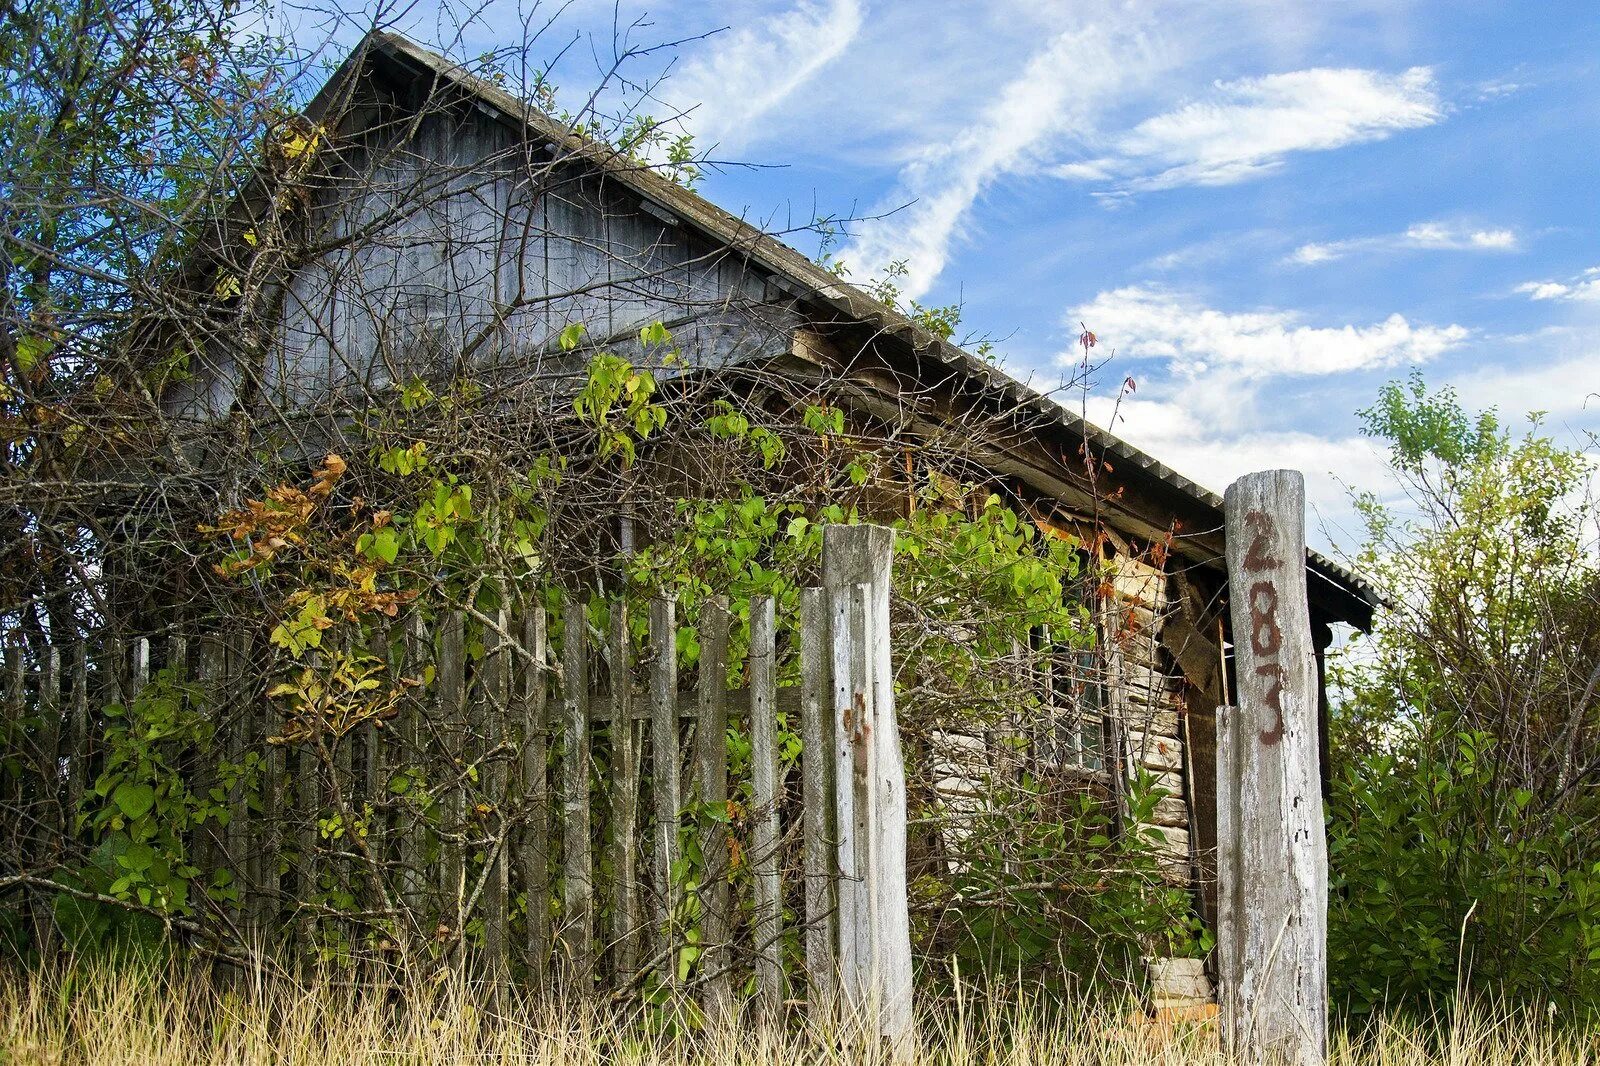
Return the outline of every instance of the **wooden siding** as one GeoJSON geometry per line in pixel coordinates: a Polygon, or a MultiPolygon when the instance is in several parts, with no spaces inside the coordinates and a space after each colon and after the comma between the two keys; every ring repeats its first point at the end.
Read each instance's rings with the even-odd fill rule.
{"type": "MultiPolygon", "coordinates": [[[[794,301],[738,252],[714,243],[592,167],[550,160],[550,153],[483,108],[435,109],[420,121],[405,144],[376,145],[350,154],[353,166],[366,166],[362,179],[330,180],[316,204],[314,241],[337,246],[346,234],[362,234],[295,270],[285,288],[276,334],[263,371],[266,401],[285,408],[303,404],[334,390],[381,390],[392,382],[453,372],[462,349],[488,334],[472,355],[475,366],[485,371],[504,364],[543,375],[577,369],[581,361],[561,354],[554,338],[569,324],[583,323],[590,343],[637,357],[637,329],[655,320],[667,323],[690,366],[718,366],[786,353],[799,320],[794,301]]],[[[221,346],[208,354],[192,380],[170,390],[166,403],[171,413],[206,419],[226,412],[235,400],[233,354],[221,346]]]]}

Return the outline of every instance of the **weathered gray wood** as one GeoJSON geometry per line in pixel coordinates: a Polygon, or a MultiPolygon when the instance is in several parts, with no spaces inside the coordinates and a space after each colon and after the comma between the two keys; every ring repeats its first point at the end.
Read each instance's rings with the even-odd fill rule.
{"type": "MultiPolygon", "coordinates": [[[[426,878],[424,874],[424,847],[427,829],[422,809],[421,784],[417,774],[428,739],[422,706],[429,697],[424,690],[414,689],[405,701],[400,720],[395,771],[404,776],[406,783],[394,820],[394,831],[397,838],[397,856],[400,867],[398,880],[402,899],[413,916],[418,915],[426,900],[426,878]]],[[[420,681],[432,658],[425,624],[419,614],[407,616],[404,632],[402,674],[413,681],[420,681]]],[[[431,930],[413,929],[412,934],[431,934],[431,930]]]]}
{"type": "Polygon", "coordinates": [[[465,923],[465,867],[463,843],[465,804],[462,776],[465,771],[464,749],[467,695],[465,673],[464,619],[460,612],[452,611],[444,615],[438,626],[435,682],[438,688],[436,721],[432,724],[445,757],[438,801],[440,846],[436,891],[440,906],[441,922],[459,942],[465,923]]]}
{"type": "Polygon", "coordinates": [[[1231,1042],[1237,1029],[1236,1011],[1241,963],[1239,952],[1241,942],[1236,924],[1238,887],[1240,878],[1238,835],[1239,769],[1235,747],[1237,709],[1228,705],[1219,705],[1215,711],[1216,739],[1217,910],[1214,953],[1224,1039],[1231,1042]]]}
{"type": "Polygon", "coordinates": [[[484,967],[493,981],[503,979],[511,971],[508,951],[509,851],[507,840],[509,825],[508,764],[500,746],[504,738],[509,688],[510,653],[505,645],[510,613],[501,605],[484,634],[485,655],[480,665],[484,675],[480,687],[486,764],[483,771],[490,830],[482,903],[484,967]]]}
{"type": "Polygon", "coordinates": [[[750,600],[750,632],[749,671],[751,695],[749,724],[752,795],[752,863],[754,871],[756,912],[754,926],[756,969],[761,1009],[770,1014],[779,1011],[783,998],[782,936],[782,901],[778,847],[779,838],[778,803],[781,790],[778,775],[776,687],[777,676],[775,612],[772,597],[762,596],[750,600]]]}
{"type": "Polygon", "coordinates": [[[861,1012],[872,995],[870,972],[873,949],[869,889],[865,875],[870,865],[867,783],[870,779],[872,748],[867,739],[870,724],[867,718],[869,687],[866,680],[865,642],[861,639],[869,590],[864,584],[828,588],[831,616],[831,656],[835,786],[838,950],[839,983],[845,1009],[861,1012]]]}
{"type": "MultiPolygon", "coordinates": [[[[40,771],[47,801],[46,825],[54,836],[59,837],[65,830],[68,823],[62,816],[59,791],[61,780],[61,746],[63,727],[62,683],[60,650],[55,645],[44,648],[39,685],[39,700],[41,715],[40,747],[41,761],[40,771]]],[[[56,840],[46,842],[52,847],[56,847],[56,840]]]]}
{"type": "MultiPolygon", "coordinates": [[[[8,644],[4,651],[5,674],[3,704],[3,719],[0,723],[0,740],[6,751],[20,753],[26,750],[23,724],[26,680],[24,648],[18,644],[8,644]]],[[[20,811],[25,793],[24,779],[29,769],[25,766],[15,775],[0,767],[0,803],[7,812],[20,811]]],[[[23,828],[19,823],[15,830],[23,828]]]]}
{"type": "Polygon", "coordinates": [[[833,807],[831,769],[833,761],[832,734],[829,628],[826,597],[820,587],[801,590],[800,707],[802,750],[802,802],[804,862],[805,962],[807,978],[807,1002],[812,1021],[824,1025],[832,1016],[837,971],[835,913],[832,896],[834,864],[830,813],[833,807]]]}
{"type": "Polygon", "coordinates": [[[549,745],[548,660],[545,608],[536,600],[528,605],[523,621],[523,640],[527,658],[523,667],[521,720],[522,750],[521,772],[523,823],[519,860],[521,883],[526,903],[525,962],[535,986],[545,983],[551,948],[549,865],[549,832],[550,812],[547,770],[549,745]]]}
{"type": "Polygon", "coordinates": [[[286,783],[289,763],[284,744],[266,742],[282,735],[286,721],[282,701],[272,700],[259,708],[259,736],[262,741],[263,762],[260,789],[260,832],[252,832],[248,825],[246,831],[253,843],[246,867],[250,874],[249,896],[254,927],[261,935],[276,934],[276,918],[282,907],[283,878],[285,863],[286,823],[292,811],[286,783]]]}
{"type": "Polygon", "coordinates": [[[1236,766],[1236,807],[1227,815],[1237,853],[1228,866],[1233,875],[1227,894],[1232,913],[1227,921],[1239,960],[1235,983],[1226,990],[1235,1052],[1244,1062],[1324,1063],[1326,1056],[1327,1014],[1326,936],[1327,860],[1319,780],[1316,670],[1307,599],[1303,477],[1296,471],[1278,470],[1249,474],[1230,485],[1225,497],[1226,543],[1238,697],[1237,711],[1228,715],[1228,739],[1219,738],[1236,766]]]}
{"type": "Polygon", "coordinates": [[[76,834],[76,817],[81,805],[87,775],[89,771],[88,728],[88,651],[86,641],[78,640],[73,647],[70,705],[67,718],[68,737],[67,750],[68,761],[66,798],[69,832],[76,834]]]}
{"type": "Polygon", "coordinates": [[[149,682],[150,674],[151,649],[149,638],[141,636],[135,639],[131,649],[130,672],[130,699],[136,699],[149,682]]]}
{"type": "Polygon", "coordinates": [[[728,1018],[734,1005],[729,944],[732,923],[727,822],[728,772],[726,745],[727,720],[726,689],[730,620],[726,596],[713,596],[705,603],[701,618],[699,676],[701,704],[696,733],[699,797],[706,810],[717,813],[702,820],[702,852],[705,862],[704,882],[700,890],[702,946],[700,961],[703,986],[702,1003],[707,1017],[717,1022],[728,1018]]]}
{"type": "Polygon", "coordinates": [[[578,597],[570,594],[565,599],[562,659],[562,696],[564,731],[563,772],[563,908],[561,933],[571,980],[580,986],[592,980],[594,971],[593,874],[589,785],[590,767],[590,738],[587,623],[585,605],[578,597]]]}
{"type": "MultiPolygon", "coordinates": [[[[850,787],[849,811],[839,807],[841,987],[859,1019],[874,1026],[898,1057],[908,1052],[914,1033],[909,918],[906,879],[906,790],[895,704],[890,621],[894,532],[882,526],[828,526],[824,533],[823,580],[835,602],[848,601],[848,609],[834,611],[834,623],[848,635],[834,634],[835,748],[841,755],[836,772],[850,787]],[[860,877],[860,886],[848,917],[856,931],[848,932],[845,902],[847,876],[860,877]],[[847,853],[854,868],[849,876],[844,870],[847,853]],[[841,645],[853,635],[860,648],[841,645]]],[[[843,799],[846,787],[839,783],[835,795],[843,799]]]]}
{"type": "Polygon", "coordinates": [[[656,926],[659,935],[655,952],[661,959],[660,974],[668,984],[676,980],[676,941],[673,869],[677,859],[680,803],[680,742],[677,691],[678,684],[675,601],[665,595],[651,602],[649,628],[653,659],[651,674],[651,765],[653,809],[652,845],[654,889],[657,903],[656,926]]]}
{"type": "Polygon", "coordinates": [[[641,737],[632,712],[632,674],[633,660],[626,603],[619,599],[611,607],[610,678],[611,730],[615,775],[610,794],[612,813],[612,865],[614,888],[611,913],[612,923],[611,939],[616,977],[620,985],[630,983],[638,970],[638,815],[641,737]]]}

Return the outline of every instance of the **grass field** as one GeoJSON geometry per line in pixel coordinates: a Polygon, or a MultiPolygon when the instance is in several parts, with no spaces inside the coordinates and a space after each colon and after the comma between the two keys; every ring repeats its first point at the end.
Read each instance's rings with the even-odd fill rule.
{"type": "MultiPolygon", "coordinates": [[[[663,1063],[686,1066],[820,1066],[870,1062],[885,1056],[840,1042],[836,1035],[795,1027],[787,1031],[759,1026],[673,1036],[663,1029],[661,1014],[517,1002],[493,1011],[476,990],[460,982],[444,982],[385,997],[327,979],[308,985],[282,981],[242,982],[220,993],[208,981],[167,973],[85,966],[42,973],[0,972],[0,1064],[81,1064],[100,1066],[234,1064],[330,1066],[385,1064],[424,1066],[489,1062],[557,1066],[663,1063]]],[[[1125,1010],[1047,1009],[1009,997],[968,996],[925,1016],[916,1063],[956,1066],[1016,1066],[1223,1063],[1213,1032],[1133,1021],[1125,1010]]],[[[1484,1066],[1600,1066],[1600,1037],[1564,1030],[1537,1016],[1466,1011],[1432,1024],[1386,1022],[1336,1037],[1332,1060],[1348,1064],[1484,1066]]]]}

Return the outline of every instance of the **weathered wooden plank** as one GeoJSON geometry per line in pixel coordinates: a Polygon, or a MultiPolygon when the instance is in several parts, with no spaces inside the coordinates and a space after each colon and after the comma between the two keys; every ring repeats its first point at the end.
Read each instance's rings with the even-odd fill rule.
{"type": "Polygon", "coordinates": [[[564,607],[561,690],[564,722],[563,781],[563,908],[561,933],[571,980],[578,988],[588,984],[594,973],[593,874],[591,835],[592,829],[589,786],[591,755],[589,706],[587,622],[585,605],[576,595],[568,594],[564,607]]]}
{"type": "Polygon", "coordinates": [[[828,605],[822,588],[809,588],[801,590],[801,675],[800,714],[802,741],[802,802],[804,862],[805,963],[810,1017],[820,1025],[832,1018],[837,969],[835,915],[832,893],[834,864],[830,813],[833,807],[831,767],[833,763],[829,626],[828,605]]]}
{"type": "Polygon", "coordinates": [[[1328,874],[1319,777],[1317,677],[1306,587],[1303,477],[1296,471],[1278,470],[1249,474],[1230,485],[1225,496],[1226,548],[1237,674],[1238,712],[1229,716],[1231,752],[1237,764],[1237,808],[1231,822],[1237,849],[1232,928],[1240,961],[1236,987],[1229,990],[1235,1052],[1246,1062],[1287,1061],[1308,1066],[1325,1062],[1327,1027],[1326,918],[1328,874]]]}
{"type": "Polygon", "coordinates": [[[150,681],[151,650],[149,638],[141,636],[135,639],[131,649],[130,672],[130,699],[136,699],[150,681]]]}
{"type": "Polygon", "coordinates": [[[672,598],[663,596],[651,601],[649,630],[653,659],[651,673],[651,766],[653,813],[652,844],[654,889],[656,897],[657,956],[661,958],[660,974],[668,984],[676,980],[675,948],[676,941],[673,867],[677,859],[680,805],[680,740],[677,698],[676,605],[672,598]]]}
{"type": "Polygon", "coordinates": [[[1217,992],[1222,1020],[1222,1035],[1230,1053],[1239,1030],[1239,988],[1242,960],[1239,954],[1242,942],[1237,922],[1238,888],[1240,882],[1238,818],[1239,790],[1239,768],[1234,744],[1236,709],[1229,705],[1218,705],[1216,712],[1216,743],[1217,909],[1214,954],[1218,985],[1217,992]]]}
{"type": "Polygon", "coordinates": [[[828,588],[831,613],[831,659],[835,782],[838,952],[840,990],[849,1009],[860,1012],[871,994],[869,977],[873,950],[869,890],[866,880],[870,834],[867,796],[872,748],[865,740],[869,726],[866,720],[868,689],[863,635],[868,592],[866,585],[841,585],[828,588]]]}
{"type": "Polygon", "coordinates": [[[81,805],[86,779],[89,773],[88,724],[88,650],[86,641],[80,640],[73,644],[70,691],[70,706],[67,718],[68,737],[67,752],[68,759],[66,800],[70,832],[76,834],[76,818],[81,805]]]}
{"type": "Polygon", "coordinates": [[[886,527],[834,525],[824,530],[823,583],[837,599],[848,599],[847,627],[861,647],[844,647],[835,633],[836,748],[845,750],[837,768],[842,781],[848,765],[852,789],[852,860],[864,884],[853,919],[865,922],[866,932],[855,935],[856,956],[848,960],[844,947],[848,935],[843,905],[847,822],[842,809],[839,818],[841,878],[841,972],[848,975],[851,962],[864,967],[840,984],[848,996],[854,987],[858,1016],[874,1024],[897,1058],[908,1053],[914,1034],[909,917],[906,878],[907,809],[904,771],[895,706],[890,621],[894,532],[886,527]],[[847,674],[843,686],[837,675],[842,669],[847,674]]]}
{"type": "Polygon", "coordinates": [[[61,773],[61,744],[63,728],[62,671],[60,649],[52,645],[45,648],[42,656],[38,698],[40,707],[41,725],[39,742],[41,761],[40,769],[46,806],[43,824],[53,839],[47,840],[47,847],[59,847],[59,839],[69,823],[63,816],[60,797],[61,773]]]}
{"type": "Polygon", "coordinates": [[[783,1000],[782,931],[782,898],[778,849],[780,834],[778,807],[781,790],[778,773],[776,686],[777,679],[775,609],[771,596],[751,598],[749,668],[751,700],[749,723],[752,794],[752,859],[755,880],[756,910],[754,928],[757,979],[762,1011],[777,1013],[783,1000]]]}
{"type": "Polygon", "coordinates": [[[438,803],[439,860],[435,890],[442,922],[459,945],[464,928],[465,864],[463,843],[465,804],[463,785],[467,702],[465,667],[464,616],[459,611],[449,611],[438,622],[435,683],[438,687],[435,721],[431,723],[443,758],[438,803]]]}
{"type": "MultiPolygon", "coordinates": [[[[8,644],[4,651],[5,678],[3,699],[0,704],[4,719],[0,723],[0,741],[8,752],[25,753],[24,720],[26,678],[24,648],[19,644],[8,644]]],[[[20,811],[26,791],[25,778],[31,774],[25,758],[15,773],[0,766],[0,806],[11,812],[20,811]]],[[[21,830],[23,826],[17,825],[14,831],[21,830]]]]}
{"type": "MultiPolygon", "coordinates": [[[[424,762],[423,753],[428,747],[428,726],[424,709],[432,698],[425,689],[413,688],[405,700],[397,736],[397,757],[394,771],[405,779],[405,791],[395,813],[394,830],[397,840],[398,880],[401,897],[413,922],[417,920],[426,904],[427,880],[424,873],[424,850],[427,828],[421,804],[421,788],[416,772],[424,762]]],[[[402,675],[414,681],[420,681],[432,658],[428,632],[420,615],[413,613],[406,618],[404,633],[402,675]]],[[[413,929],[412,934],[431,934],[431,930],[413,929]]]]}
{"type": "Polygon", "coordinates": [[[641,736],[632,714],[632,675],[633,659],[626,603],[619,599],[611,607],[610,699],[612,740],[616,774],[611,792],[613,850],[612,865],[614,889],[611,913],[614,969],[619,983],[630,984],[638,969],[639,906],[638,901],[638,816],[641,736]]]}
{"type": "Polygon", "coordinates": [[[526,909],[525,963],[535,986],[546,981],[551,946],[549,864],[549,834],[550,812],[547,770],[549,749],[548,658],[545,608],[537,599],[526,607],[521,638],[527,655],[523,668],[521,719],[521,770],[523,825],[519,859],[520,874],[526,909]]]}
{"type": "Polygon", "coordinates": [[[488,839],[484,888],[482,896],[484,970],[497,982],[509,974],[509,851],[507,840],[511,825],[507,759],[500,748],[504,738],[509,689],[510,653],[505,642],[510,622],[508,609],[502,604],[494,614],[484,636],[483,679],[480,686],[483,711],[481,722],[486,762],[483,772],[491,833],[488,839]]]}
{"type": "Polygon", "coordinates": [[[728,772],[726,743],[727,721],[726,690],[730,620],[726,597],[716,595],[706,601],[701,615],[699,680],[701,703],[696,735],[699,797],[703,807],[719,814],[702,819],[702,853],[705,859],[705,872],[700,894],[703,953],[701,957],[702,1001],[707,1017],[718,1022],[729,1018],[733,1005],[730,941],[732,923],[727,822],[728,772]]]}

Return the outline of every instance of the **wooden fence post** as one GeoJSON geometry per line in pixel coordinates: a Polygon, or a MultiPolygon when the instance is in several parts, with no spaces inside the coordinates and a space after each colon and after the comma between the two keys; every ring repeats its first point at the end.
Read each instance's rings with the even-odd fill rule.
{"type": "Polygon", "coordinates": [[[835,910],[833,899],[834,856],[832,827],[833,759],[828,605],[823,589],[801,589],[801,651],[802,810],[804,841],[805,966],[807,977],[807,1006],[812,1021],[824,1024],[832,1018],[837,971],[835,910]]]}
{"type": "Polygon", "coordinates": [[[774,603],[770,596],[759,596],[750,598],[750,705],[749,730],[753,808],[752,859],[755,876],[755,912],[754,935],[761,1010],[771,1017],[777,1016],[783,1000],[782,899],[778,850],[780,835],[778,807],[781,785],[778,778],[776,633],[774,603]]]}
{"type": "Polygon", "coordinates": [[[706,864],[700,892],[702,951],[699,962],[703,983],[702,1003],[707,1018],[717,1025],[731,1019],[733,1006],[732,954],[729,943],[732,925],[728,831],[725,812],[716,817],[710,812],[719,806],[726,810],[729,785],[726,741],[727,721],[726,681],[731,620],[726,597],[718,595],[705,601],[700,619],[699,715],[696,729],[699,799],[706,811],[701,849],[706,864]]]}
{"type": "Polygon", "coordinates": [[[638,820],[641,740],[632,714],[633,659],[626,602],[621,596],[611,604],[611,655],[609,679],[611,702],[610,732],[613,755],[611,802],[613,833],[613,885],[611,942],[613,951],[614,971],[619,985],[630,985],[638,970],[638,820]]]}
{"type": "Polygon", "coordinates": [[[1283,1061],[1308,1066],[1325,1062],[1327,1025],[1326,929],[1328,874],[1318,764],[1318,702],[1306,583],[1303,477],[1297,471],[1279,470],[1248,474],[1228,488],[1225,499],[1226,547],[1239,705],[1219,713],[1218,760],[1220,917],[1218,946],[1227,1037],[1236,1057],[1247,1063],[1283,1061]]]}
{"type": "Polygon", "coordinates": [[[551,946],[549,869],[550,821],[548,777],[549,728],[547,628],[545,607],[536,593],[529,598],[523,623],[523,644],[528,656],[523,666],[521,708],[521,795],[523,823],[519,854],[521,883],[526,903],[525,956],[529,977],[536,987],[544,986],[551,946]]]}
{"type": "Polygon", "coordinates": [[[823,576],[833,607],[833,648],[838,852],[841,991],[854,1016],[891,1043],[896,1058],[908,1053],[914,1032],[908,902],[906,884],[906,791],[895,704],[890,644],[890,598],[894,533],[886,527],[833,525],[824,530],[823,576]]]}
{"type": "Polygon", "coordinates": [[[674,984],[677,974],[676,958],[675,901],[673,897],[673,867],[677,859],[679,814],[681,807],[680,784],[680,748],[675,600],[662,595],[651,602],[649,633],[654,658],[651,676],[651,772],[654,821],[652,847],[654,888],[657,905],[656,923],[659,936],[653,947],[660,959],[660,973],[664,984],[674,984]]]}
{"type": "Polygon", "coordinates": [[[593,866],[589,785],[591,756],[586,605],[578,595],[570,593],[565,598],[561,684],[564,727],[563,773],[563,893],[562,938],[566,951],[572,988],[587,989],[594,977],[593,866]]]}

